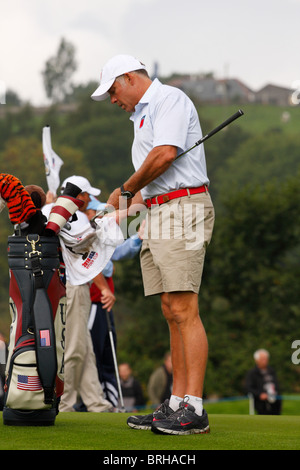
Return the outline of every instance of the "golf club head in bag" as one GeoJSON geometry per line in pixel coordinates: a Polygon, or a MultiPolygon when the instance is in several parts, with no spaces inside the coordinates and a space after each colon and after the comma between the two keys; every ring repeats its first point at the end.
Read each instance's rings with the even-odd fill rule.
{"type": "Polygon", "coordinates": [[[24,187],[19,179],[13,175],[4,173],[0,173],[0,195],[2,202],[0,209],[0,212],[6,204],[9,212],[9,217],[12,224],[19,224],[30,219],[31,217],[35,215],[37,210],[30,196],[24,187]]]}
{"type": "Polygon", "coordinates": [[[48,221],[45,230],[45,236],[57,235],[61,229],[78,209],[83,206],[83,201],[77,198],[78,194],[81,192],[81,188],[73,184],[68,182],[62,196],[59,196],[51,211],[49,215],[48,221]]]}

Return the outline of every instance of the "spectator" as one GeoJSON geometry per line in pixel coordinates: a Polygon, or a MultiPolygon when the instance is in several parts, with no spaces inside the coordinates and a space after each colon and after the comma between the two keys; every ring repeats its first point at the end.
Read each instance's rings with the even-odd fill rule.
{"type": "MultiPolygon", "coordinates": [[[[88,411],[95,412],[112,411],[111,403],[105,399],[103,391],[100,383],[98,377],[91,337],[87,327],[88,319],[91,305],[89,287],[89,283],[85,283],[78,285],[72,285],[68,278],[68,273],[66,269],[66,294],[67,298],[66,321],[65,359],[64,382],[64,391],[59,408],[62,411],[74,411],[78,395],[81,397],[88,411]]],[[[81,208],[76,213],[76,220],[71,221],[69,234],[75,237],[89,221],[84,212],[90,200],[90,194],[95,195],[100,195],[100,190],[92,187],[87,179],[80,176],[73,176],[68,178],[62,183],[62,192],[69,181],[83,190],[77,197],[84,202],[81,208]]]]}
{"type": "MultiPolygon", "coordinates": [[[[110,339],[105,310],[104,296],[108,289],[114,296],[113,270],[114,271],[113,261],[132,258],[140,251],[142,240],[144,223],[142,223],[139,232],[126,240],[121,245],[117,246],[111,259],[102,272],[102,287],[93,282],[90,287],[90,292],[92,304],[88,325],[91,334],[98,372],[99,379],[103,389],[106,398],[116,408],[119,402],[118,389],[110,339]]],[[[91,200],[87,207],[86,214],[90,220],[94,217],[96,213],[102,210],[107,204],[102,203],[91,196],[91,200]]],[[[117,337],[112,309],[110,308],[108,312],[110,319],[115,350],[117,350],[117,337]]]]}
{"type": "Polygon", "coordinates": [[[163,364],[159,367],[151,374],[148,385],[148,395],[150,400],[152,404],[156,406],[170,398],[172,391],[172,383],[173,379],[172,372],[172,366],[171,353],[167,352],[164,357],[163,364]]]}
{"type": "Polygon", "coordinates": [[[247,393],[252,395],[254,399],[254,406],[257,413],[261,415],[277,415],[281,414],[281,408],[282,402],[279,396],[279,386],[275,370],[269,366],[269,352],[264,349],[259,349],[254,354],[254,358],[256,366],[247,373],[246,380],[246,387],[247,393]]]}
{"type": "Polygon", "coordinates": [[[142,388],[139,382],[133,375],[131,367],[128,363],[123,363],[119,365],[119,373],[121,386],[123,397],[124,404],[126,411],[133,412],[138,411],[141,407],[145,406],[145,399],[143,393],[142,388]]]}

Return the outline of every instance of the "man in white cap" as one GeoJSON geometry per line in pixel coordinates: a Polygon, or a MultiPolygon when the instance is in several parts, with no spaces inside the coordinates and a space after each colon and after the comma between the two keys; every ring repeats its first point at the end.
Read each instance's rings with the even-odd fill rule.
{"type": "Polygon", "coordinates": [[[173,391],[170,400],[165,402],[151,415],[130,417],[127,422],[130,427],[137,429],[150,429],[156,433],[177,434],[209,433],[208,418],[202,402],[204,380],[208,349],[206,333],[199,315],[198,298],[206,248],[211,239],[214,222],[214,208],[208,191],[209,181],[207,176],[204,146],[197,146],[182,158],[176,158],[180,153],[192,147],[202,134],[197,112],[191,100],[180,90],[163,84],[157,79],[153,81],[149,78],[145,65],[131,55],[117,55],[108,61],[103,67],[99,86],[92,96],[97,102],[109,97],[112,103],[133,114],[130,118],[134,125],[134,139],[132,147],[132,160],[135,171],[121,186],[113,191],[107,202],[118,209],[122,200],[127,202],[127,207],[136,203],[145,203],[148,208],[147,220],[149,229],[156,228],[156,236],[162,230],[160,237],[153,236],[144,237],[141,253],[141,264],[145,295],[160,295],[162,310],[169,326],[173,371],[173,391]],[[163,225],[171,220],[173,224],[166,235],[163,225]],[[187,243],[196,237],[195,243],[187,243]]]}
{"type": "MultiPolygon", "coordinates": [[[[79,395],[82,399],[88,411],[93,412],[103,412],[112,410],[112,405],[104,396],[103,390],[99,381],[98,375],[91,337],[87,327],[91,304],[89,285],[87,282],[80,285],[72,285],[68,278],[68,273],[66,270],[66,294],[67,298],[66,319],[65,349],[64,368],[64,391],[59,408],[60,411],[64,412],[75,411],[74,406],[79,395]]],[[[92,187],[87,179],[83,177],[74,175],[66,179],[62,184],[61,191],[63,192],[68,182],[79,187],[82,191],[76,197],[84,202],[76,214],[77,219],[70,224],[69,234],[73,236],[82,232],[82,228],[90,223],[88,218],[84,212],[90,200],[90,195],[98,196],[102,190],[92,187]]],[[[102,283],[104,278],[101,272],[93,281],[104,289],[102,283]]],[[[106,304],[106,308],[111,307],[114,301],[114,297],[112,296],[106,304]]]]}
{"type": "Polygon", "coordinates": [[[81,212],[85,212],[87,206],[90,201],[90,195],[94,196],[98,196],[101,192],[101,190],[97,188],[92,187],[90,183],[87,178],[80,176],[74,175],[70,177],[69,177],[62,182],[61,191],[63,192],[68,182],[69,182],[77,186],[81,189],[81,193],[77,196],[77,198],[83,200],[84,204],[80,209],[81,212]]]}

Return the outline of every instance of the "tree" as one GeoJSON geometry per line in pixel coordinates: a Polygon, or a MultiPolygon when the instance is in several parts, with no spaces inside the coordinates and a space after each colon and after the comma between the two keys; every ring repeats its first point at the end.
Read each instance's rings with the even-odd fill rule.
{"type": "Polygon", "coordinates": [[[281,182],[280,191],[276,182],[263,185],[249,185],[238,191],[229,187],[223,197],[224,210],[216,219],[216,224],[212,243],[208,250],[200,298],[200,308],[209,338],[210,352],[207,371],[206,390],[209,394],[213,392],[229,396],[244,393],[243,382],[246,372],[252,365],[252,353],[260,347],[264,347],[270,351],[273,365],[277,371],[284,392],[296,392],[298,387],[295,367],[291,361],[291,345],[299,330],[300,306],[299,286],[300,274],[299,262],[300,248],[299,240],[300,222],[299,209],[300,199],[299,172],[281,182]]]}
{"type": "Polygon", "coordinates": [[[9,88],[6,92],[6,105],[9,106],[21,106],[22,103],[20,98],[18,94],[14,91],[10,89],[9,88]]]}
{"type": "Polygon", "coordinates": [[[48,98],[51,98],[54,103],[61,102],[70,91],[71,87],[71,78],[77,67],[75,59],[75,47],[69,42],[62,38],[57,52],[56,56],[52,57],[46,62],[45,67],[42,73],[46,92],[48,98]]]}

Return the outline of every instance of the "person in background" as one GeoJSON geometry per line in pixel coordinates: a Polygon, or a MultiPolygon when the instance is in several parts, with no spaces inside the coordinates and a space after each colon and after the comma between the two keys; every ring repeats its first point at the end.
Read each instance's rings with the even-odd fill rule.
{"type": "Polygon", "coordinates": [[[172,384],[173,380],[172,371],[172,364],[171,353],[167,352],[164,357],[163,364],[155,370],[153,372],[150,377],[147,389],[149,398],[152,404],[153,405],[157,406],[161,403],[165,403],[165,400],[170,399],[172,392],[172,384]]]}
{"type": "Polygon", "coordinates": [[[281,414],[282,401],[280,398],[279,386],[277,376],[275,370],[269,366],[269,358],[270,356],[268,351],[264,349],[260,349],[254,352],[255,367],[248,372],[246,378],[246,392],[254,397],[254,406],[257,413],[261,415],[277,415],[281,414]]]}
{"type": "Polygon", "coordinates": [[[131,367],[128,363],[121,363],[119,366],[119,371],[120,381],[123,398],[125,408],[127,412],[136,412],[145,406],[145,400],[140,382],[134,377],[131,367]]]}
{"type": "MultiPolygon", "coordinates": [[[[92,342],[90,333],[87,327],[91,304],[90,295],[89,284],[85,283],[80,285],[72,285],[68,278],[68,273],[66,269],[66,295],[67,299],[66,316],[66,327],[64,385],[64,391],[59,408],[60,411],[65,412],[75,411],[74,405],[76,405],[79,394],[89,412],[99,412],[114,411],[111,404],[105,397],[98,376],[92,342]]],[[[90,195],[98,196],[100,193],[100,189],[92,187],[88,180],[80,176],[74,175],[64,180],[62,184],[61,191],[63,191],[68,181],[82,189],[82,191],[77,197],[84,202],[81,208],[76,213],[76,220],[71,221],[69,233],[75,237],[89,221],[85,213],[84,213],[90,200],[90,195]]],[[[110,308],[114,300],[110,294],[106,300],[106,308],[110,308]]],[[[99,279],[100,283],[102,279],[100,272],[99,279]]],[[[97,282],[98,276],[93,281],[97,282]]]]}
{"type": "MultiPolygon", "coordinates": [[[[131,259],[139,253],[141,247],[143,234],[144,222],[142,222],[138,233],[126,239],[121,245],[117,246],[111,259],[107,264],[101,274],[102,278],[102,287],[94,282],[90,284],[91,307],[88,325],[91,334],[99,379],[103,389],[106,398],[115,407],[119,406],[118,388],[111,344],[105,309],[108,310],[113,338],[115,351],[117,351],[117,336],[112,307],[107,309],[105,302],[105,297],[109,291],[116,301],[113,278],[114,268],[113,262],[125,259],[131,259]]],[[[105,209],[106,205],[91,195],[89,204],[87,205],[86,214],[90,220],[100,211],[105,209]]]]}

